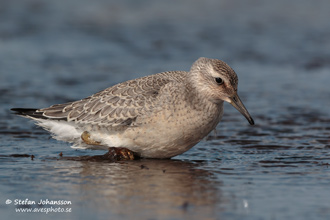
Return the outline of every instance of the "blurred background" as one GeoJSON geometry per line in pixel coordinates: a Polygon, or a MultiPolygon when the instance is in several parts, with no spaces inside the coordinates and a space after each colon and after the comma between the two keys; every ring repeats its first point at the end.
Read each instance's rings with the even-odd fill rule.
{"type": "Polygon", "coordinates": [[[0,210],[5,218],[26,218],[45,217],[39,213],[29,215],[16,213],[13,205],[4,204],[5,199],[46,198],[58,198],[73,201],[73,212],[69,214],[55,214],[45,216],[49,219],[68,218],[88,219],[92,218],[107,219],[113,218],[144,219],[224,219],[328,219],[330,215],[329,181],[330,143],[330,18],[329,14],[330,2],[326,0],[263,1],[259,0],[185,0],[175,1],[145,0],[141,1],[125,0],[59,0],[55,1],[33,0],[12,1],[0,0],[0,157],[2,174],[0,210]],[[225,105],[225,114],[216,134],[212,134],[205,140],[186,153],[168,161],[141,161],[133,163],[98,164],[58,160],[58,153],[74,156],[96,154],[101,152],[71,150],[68,144],[49,139],[49,134],[25,119],[12,115],[9,109],[15,107],[39,108],[83,98],[122,81],[170,70],[188,70],[193,62],[202,56],[224,60],[235,70],[239,78],[239,95],[257,123],[253,128],[231,105],[225,105]],[[12,157],[13,154],[35,155],[34,161],[27,157],[12,157]]]}

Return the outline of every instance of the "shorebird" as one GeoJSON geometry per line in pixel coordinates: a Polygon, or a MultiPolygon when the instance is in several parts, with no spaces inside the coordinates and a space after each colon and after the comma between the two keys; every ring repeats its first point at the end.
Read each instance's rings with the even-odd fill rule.
{"type": "Polygon", "coordinates": [[[36,124],[51,132],[55,139],[72,143],[74,148],[107,149],[111,153],[118,153],[125,159],[134,159],[134,157],[153,158],[170,158],[183,153],[190,149],[216,128],[222,117],[224,100],[232,105],[253,125],[254,121],[240,99],[237,93],[238,79],[236,74],[232,68],[221,60],[201,57],[194,62],[189,72],[185,71],[168,71],[120,83],[86,98],[69,103],[53,105],[47,108],[35,109],[13,108],[16,114],[35,120],[36,124]]]}

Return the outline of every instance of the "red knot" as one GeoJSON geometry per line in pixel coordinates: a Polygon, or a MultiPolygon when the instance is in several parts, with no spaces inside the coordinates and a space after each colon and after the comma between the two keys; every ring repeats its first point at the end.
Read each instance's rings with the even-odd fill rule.
{"type": "MultiPolygon", "coordinates": [[[[237,93],[238,79],[236,74],[232,68],[221,60],[202,57],[194,62],[189,72],[183,71],[174,71],[164,72],[131,80],[115,85],[84,99],[64,104],[57,104],[47,108],[39,109],[11,109],[19,115],[33,119],[41,126],[53,134],[54,138],[72,143],[74,148],[90,148],[94,149],[125,148],[141,157],[150,158],[169,158],[183,153],[195,145],[216,128],[222,117],[224,101],[229,102],[253,125],[254,121],[244,106],[237,93]]],[[[131,160],[131,154],[125,155],[131,160]]]]}

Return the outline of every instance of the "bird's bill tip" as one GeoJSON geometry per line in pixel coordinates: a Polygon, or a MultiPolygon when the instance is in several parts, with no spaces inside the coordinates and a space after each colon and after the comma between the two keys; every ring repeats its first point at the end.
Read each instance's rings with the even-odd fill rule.
{"type": "Polygon", "coordinates": [[[254,125],[255,124],[253,118],[251,117],[249,118],[247,118],[247,119],[250,124],[250,125],[254,125]]]}
{"type": "Polygon", "coordinates": [[[254,125],[255,124],[253,119],[249,113],[240,99],[238,95],[239,94],[236,94],[228,99],[231,100],[228,102],[232,105],[247,119],[250,124],[250,125],[254,125]]]}

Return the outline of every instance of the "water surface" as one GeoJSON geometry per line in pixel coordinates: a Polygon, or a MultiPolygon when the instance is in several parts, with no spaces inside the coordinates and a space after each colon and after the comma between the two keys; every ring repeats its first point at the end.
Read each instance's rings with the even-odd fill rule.
{"type": "Polygon", "coordinates": [[[91,2],[86,0],[54,1],[29,0],[19,3],[3,0],[0,4],[0,143],[0,211],[3,219],[170,219],[330,219],[330,174],[329,170],[330,156],[330,26],[328,12],[330,4],[326,1],[247,1],[147,1],[111,1],[99,0],[91,2]],[[113,163],[66,160],[66,157],[101,154],[103,151],[73,150],[68,144],[51,139],[48,133],[27,120],[11,114],[9,109],[13,107],[46,107],[50,105],[80,99],[122,81],[167,70],[189,70],[191,64],[200,56],[222,59],[234,68],[239,77],[239,93],[245,105],[255,120],[256,125],[252,126],[229,104],[225,104],[225,115],[217,130],[189,151],[170,160],[144,160],[113,163]],[[70,213],[17,213],[14,208],[49,208],[50,206],[6,204],[6,200],[27,199],[34,201],[42,199],[71,201],[71,205],[53,207],[72,208],[70,213]]]}

